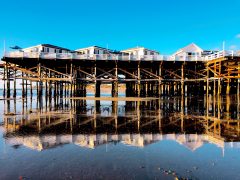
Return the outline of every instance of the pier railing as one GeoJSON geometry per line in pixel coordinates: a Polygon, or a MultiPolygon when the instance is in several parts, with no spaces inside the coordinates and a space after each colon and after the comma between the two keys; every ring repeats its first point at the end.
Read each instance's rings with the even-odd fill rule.
{"type": "Polygon", "coordinates": [[[235,56],[240,56],[240,53],[236,51],[221,51],[216,53],[203,56],[194,56],[196,55],[191,56],[167,55],[145,55],[141,56],[137,55],[132,55],[110,54],[95,54],[91,55],[87,54],[67,53],[59,53],[29,52],[14,51],[12,52],[6,52],[4,53],[4,57],[11,58],[30,58],[49,59],[53,59],[66,60],[70,59],[79,60],[107,60],[128,61],[179,61],[207,61],[217,59],[223,57],[230,56],[237,57],[235,56]]]}

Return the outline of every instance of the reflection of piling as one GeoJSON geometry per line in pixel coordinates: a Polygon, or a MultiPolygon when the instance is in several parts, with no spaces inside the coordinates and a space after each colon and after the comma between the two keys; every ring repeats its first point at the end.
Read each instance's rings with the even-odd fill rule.
{"type": "Polygon", "coordinates": [[[117,130],[118,122],[118,101],[112,101],[112,115],[114,118],[114,122],[116,130],[117,130]]]}
{"type": "Polygon", "coordinates": [[[140,101],[137,101],[136,104],[137,108],[136,106],[137,116],[137,121],[138,131],[140,131],[140,124],[141,118],[140,120],[141,116],[140,111],[141,113],[140,108],[140,101]]]}
{"type": "Polygon", "coordinates": [[[185,100],[184,95],[182,95],[181,100],[181,117],[180,115],[181,119],[181,132],[184,132],[184,118],[185,110],[184,112],[185,108],[185,100]]]}
{"type": "Polygon", "coordinates": [[[101,104],[99,100],[96,100],[95,103],[95,109],[96,113],[100,114],[101,112],[101,104]]]}

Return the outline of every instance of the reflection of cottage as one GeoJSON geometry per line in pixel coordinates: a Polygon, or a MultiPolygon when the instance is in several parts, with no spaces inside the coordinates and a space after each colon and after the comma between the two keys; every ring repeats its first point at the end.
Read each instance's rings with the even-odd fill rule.
{"type": "Polygon", "coordinates": [[[199,148],[204,144],[205,140],[205,136],[201,135],[193,134],[181,134],[176,136],[176,141],[181,144],[183,145],[192,151],[194,151],[199,148]]]}
{"type": "Polygon", "coordinates": [[[77,135],[73,135],[73,143],[82,147],[91,148],[89,149],[94,149],[96,144],[96,135],[84,135],[81,134],[77,135]]]}
{"type": "Polygon", "coordinates": [[[39,45],[38,45],[22,49],[23,52],[30,52],[35,53],[33,52],[40,53],[40,52],[47,53],[68,53],[72,51],[66,48],[63,48],[61,47],[48,44],[41,44],[39,45]]]}
{"type": "Polygon", "coordinates": [[[119,135],[121,136],[119,137],[122,143],[128,145],[139,147],[144,147],[144,141],[143,137],[139,134],[121,134],[123,135],[119,135]]]}
{"type": "Polygon", "coordinates": [[[23,137],[25,136],[14,137],[8,138],[6,139],[7,143],[14,145],[25,145],[23,146],[39,151],[43,151],[41,150],[52,148],[60,145],[72,143],[72,135],[42,135],[44,136],[32,135],[34,136],[29,136],[23,137]]]}
{"type": "Polygon", "coordinates": [[[111,141],[111,137],[108,137],[110,136],[106,134],[102,134],[94,135],[96,134],[92,134],[88,135],[73,135],[73,141],[72,141],[73,143],[82,147],[84,147],[88,148],[93,149],[98,146],[105,144],[110,141],[111,141]]]}
{"type": "MultiPolygon", "coordinates": [[[[7,143],[13,145],[23,145],[29,148],[40,151],[51,148],[59,146],[65,144],[70,144],[72,143],[81,147],[84,147],[92,149],[96,148],[98,146],[106,144],[112,142],[120,142],[126,145],[138,147],[143,147],[152,144],[156,142],[165,141],[173,141],[177,142],[192,151],[194,151],[201,147],[206,143],[211,143],[221,148],[225,147],[224,139],[219,139],[214,137],[210,135],[188,134],[164,134],[166,135],[158,134],[153,134],[149,133],[150,134],[96,134],[79,134],[73,135],[69,134],[63,135],[46,135],[38,136],[40,135],[26,136],[27,137],[21,136],[17,136],[7,137],[6,140],[7,143]]],[[[228,143],[226,147],[240,147],[239,143],[237,144],[232,143],[228,143]]]]}
{"type": "Polygon", "coordinates": [[[119,136],[119,140],[124,144],[133,146],[138,147],[143,147],[158,141],[161,139],[161,134],[160,136],[151,134],[123,134],[119,136]]]}

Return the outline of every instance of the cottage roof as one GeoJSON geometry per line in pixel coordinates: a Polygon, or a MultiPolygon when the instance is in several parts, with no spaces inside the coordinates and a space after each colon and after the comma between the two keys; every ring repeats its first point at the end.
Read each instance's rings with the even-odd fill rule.
{"type": "Polygon", "coordinates": [[[150,51],[160,53],[158,51],[149,49],[141,46],[137,46],[137,47],[130,48],[123,50],[121,50],[121,52],[130,51],[142,49],[150,51]]]}
{"type": "Polygon", "coordinates": [[[96,49],[105,50],[110,53],[121,53],[119,51],[115,50],[113,50],[106,48],[94,45],[94,46],[85,47],[85,48],[76,49],[75,51],[80,51],[82,50],[93,49],[91,48],[96,49]]]}
{"type": "Polygon", "coordinates": [[[65,48],[62,47],[49,44],[41,44],[42,46],[47,47],[59,49],[70,51],[72,50],[65,48]]]}
{"type": "Polygon", "coordinates": [[[191,44],[184,47],[180,49],[175,53],[173,54],[175,55],[182,52],[203,52],[203,49],[198,46],[194,43],[191,43],[191,44]]]}
{"type": "Polygon", "coordinates": [[[93,49],[91,48],[98,49],[107,50],[111,51],[109,49],[102,47],[94,45],[95,46],[91,46],[77,49],[76,51],[88,49],[93,49]]]}
{"type": "Polygon", "coordinates": [[[26,49],[31,49],[32,48],[41,46],[46,47],[58,49],[70,51],[72,50],[65,48],[62,47],[49,44],[39,44],[39,45],[28,47],[23,49],[23,50],[26,49]]]}

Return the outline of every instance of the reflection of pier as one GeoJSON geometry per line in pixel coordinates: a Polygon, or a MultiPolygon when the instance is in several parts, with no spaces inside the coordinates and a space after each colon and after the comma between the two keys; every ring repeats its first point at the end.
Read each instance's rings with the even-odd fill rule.
{"type": "Polygon", "coordinates": [[[93,148],[101,144],[122,142],[123,144],[141,147],[162,140],[172,140],[176,141],[192,150],[194,150],[206,143],[213,143],[220,147],[225,147],[224,142],[240,141],[239,103],[235,105],[231,101],[239,102],[235,98],[226,96],[226,99],[213,97],[205,98],[205,101],[197,101],[193,99],[185,98],[174,98],[170,99],[166,98],[162,99],[131,102],[125,102],[111,101],[104,105],[99,101],[93,101],[92,104],[85,100],[56,100],[56,102],[41,102],[46,104],[44,105],[38,102],[36,111],[30,106],[26,106],[24,101],[22,107],[22,113],[17,114],[15,106],[14,110],[17,115],[9,114],[10,110],[10,101],[5,101],[5,114],[4,118],[5,136],[8,142],[15,144],[22,144],[39,150],[63,144],[73,143],[85,147],[93,148]]]}

